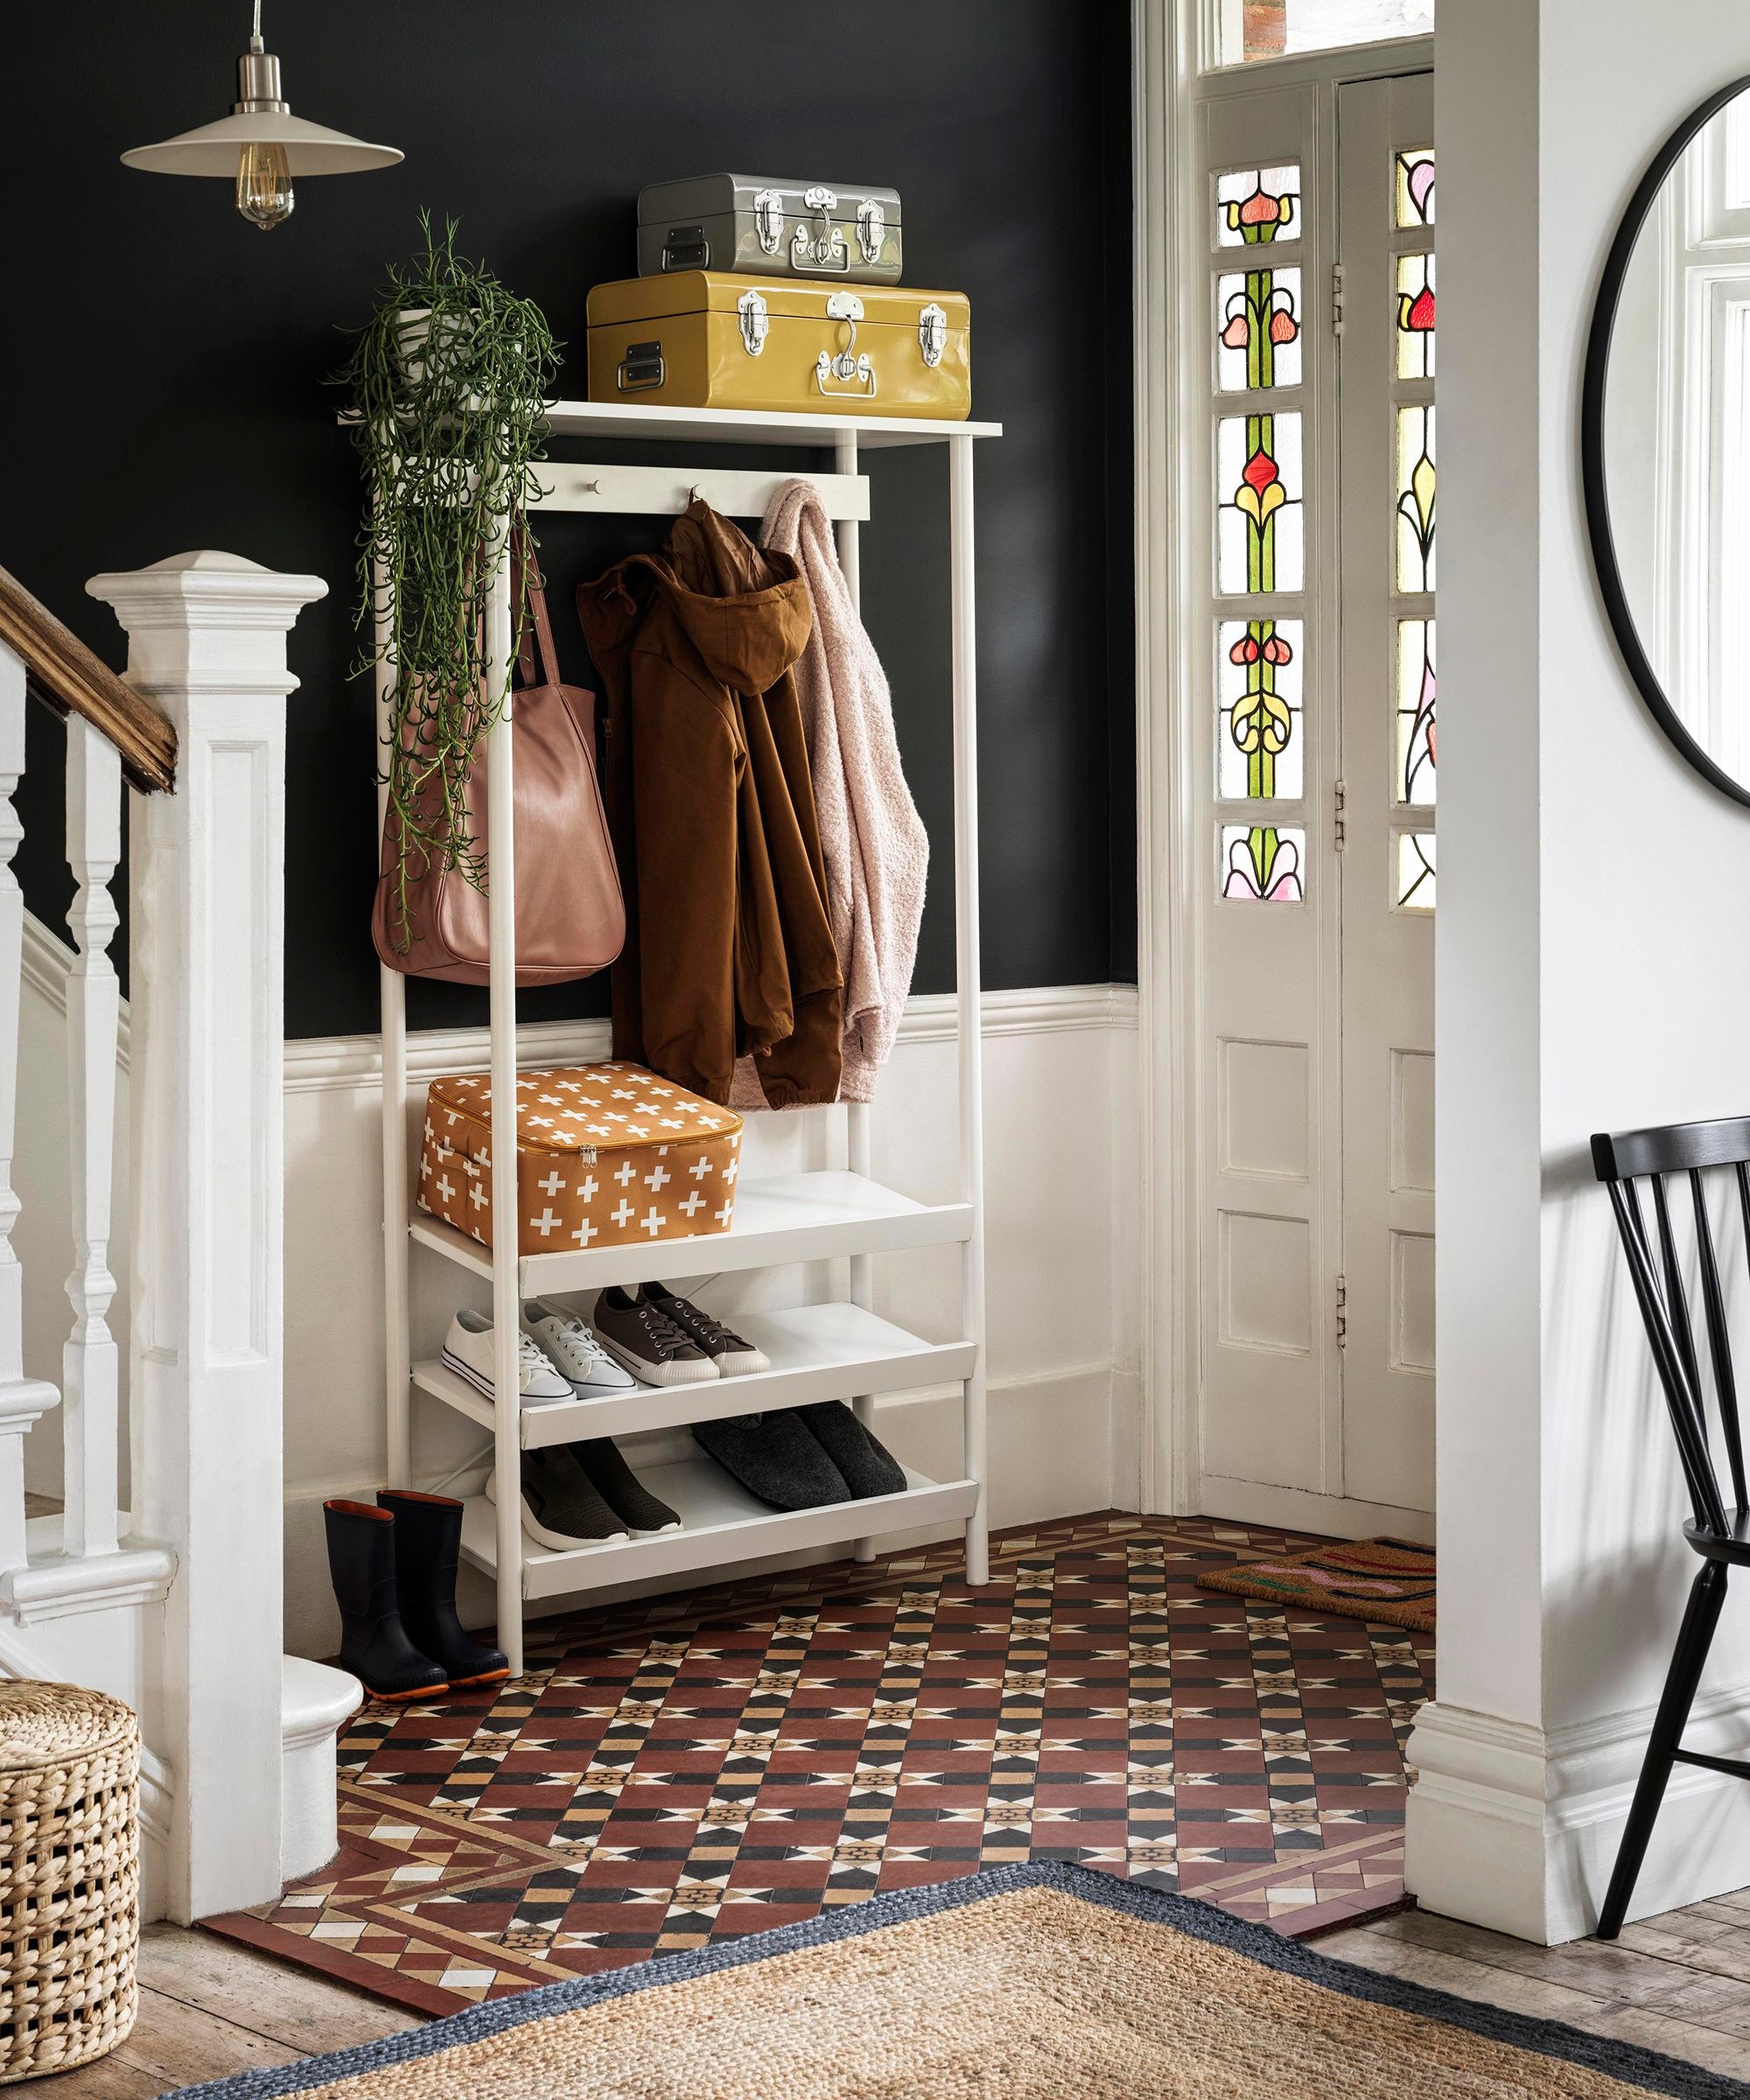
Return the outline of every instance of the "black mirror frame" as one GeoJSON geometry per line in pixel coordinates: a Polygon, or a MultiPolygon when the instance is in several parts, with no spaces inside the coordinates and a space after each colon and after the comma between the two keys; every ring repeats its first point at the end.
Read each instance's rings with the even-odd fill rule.
{"type": "Polygon", "coordinates": [[[1692,111],[1667,139],[1634,191],[1614,237],[1600,277],[1587,341],[1581,402],[1581,444],[1584,500],[1593,566],[1612,630],[1625,665],[1655,720],[1677,750],[1704,777],[1730,797],[1750,807],[1750,787],[1723,771],[1676,715],[1645,652],[1625,592],[1611,528],[1604,464],[1604,406],[1610,346],[1623,284],[1637,238],[1666,178],[1692,139],[1713,116],[1750,88],[1750,75],[1720,88],[1692,111]]]}

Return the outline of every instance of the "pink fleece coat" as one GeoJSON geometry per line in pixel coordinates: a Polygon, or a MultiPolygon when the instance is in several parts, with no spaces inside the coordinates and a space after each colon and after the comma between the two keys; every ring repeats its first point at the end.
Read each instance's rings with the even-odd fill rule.
{"type": "MultiPolygon", "coordinates": [[[[892,1047],[910,988],[926,887],[929,842],[904,779],[894,729],[891,693],[878,658],[856,611],[836,555],[832,525],[811,483],[798,479],[786,483],[774,498],[759,536],[764,547],[795,556],[809,588],[815,613],[813,631],[794,671],[806,734],[828,886],[829,918],[844,981],[841,1099],[872,1101],[878,1073],[892,1047]]],[[[738,1066],[730,1103],[741,1111],[765,1106],[754,1060],[743,1059],[738,1066]]]]}

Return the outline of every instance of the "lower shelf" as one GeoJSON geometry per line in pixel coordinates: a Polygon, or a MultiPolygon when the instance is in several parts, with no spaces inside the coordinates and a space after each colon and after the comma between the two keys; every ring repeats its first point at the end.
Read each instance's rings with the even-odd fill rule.
{"type": "MultiPolygon", "coordinates": [[[[909,1472],[903,1493],[792,1513],[774,1511],[748,1495],[714,1462],[702,1455],[644,1470],[640,1476],[651,1492],[673,1507],[682,1518],[682,1530],[558,1552],[525,1539],[522,1593],[527,1600],[576,1596],[606,1586],[702,1571],[725,1572],[738,1563],[962,1520],[972,1514],[979,1488],[971,1479],[937,1482],[909,1472]]],[[[496,1573],[496,1508],[482,1495],[465,1504],[462,1550],[466,1558],[489,1574],[496,1573]]]]}

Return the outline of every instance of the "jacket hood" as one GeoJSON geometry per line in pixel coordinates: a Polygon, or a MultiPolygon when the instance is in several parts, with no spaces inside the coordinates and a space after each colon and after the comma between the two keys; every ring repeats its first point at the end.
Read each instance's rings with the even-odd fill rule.
{"type": "Polygon", "coordinates": [[[801,657],[813,626],[813,611],[807,584],[792,556],[760,550],[738,528],[696,499],[677,522],[661,555],[630,556],[578,591],[579,609],[592,643],[610,651],[626,647],[654,600],[662,598],[714,680],[741,694],[764,693],[801,657]]]}

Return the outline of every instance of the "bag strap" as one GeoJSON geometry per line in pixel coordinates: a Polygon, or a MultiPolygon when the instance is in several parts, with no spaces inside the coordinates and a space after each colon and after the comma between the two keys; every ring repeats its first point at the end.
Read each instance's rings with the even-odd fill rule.
{"type": "Polygon", "coordinates": [[[536,649],[538,645],[542,683],[553,687],[561,683],[550,617],[544,596],[544,584],[526,526],[519,524],[514,535],[512,554],[512,604],[525,606],[531,618],[519,622],[517,667],[520,682],[525,688],[536,685],[536,649]]]}

